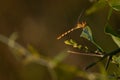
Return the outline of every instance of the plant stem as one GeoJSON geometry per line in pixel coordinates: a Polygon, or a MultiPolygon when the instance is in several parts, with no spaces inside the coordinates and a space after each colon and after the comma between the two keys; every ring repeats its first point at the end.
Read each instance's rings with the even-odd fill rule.
{"type": "Polygon", "coordinates": [[[92,67],[97,64],[97,63],[101,61],[107,57],[110,56],[110,57],[107,63],[106,68],[107,69],[109,65],[110,61],[111,60],[113,55],[115,55],[120,52],[120,48],[116,49],[109,53],[105,54],[102,58],[95,62],[89,65],[85,68],[86,70],[92,67]]]}
{"type": "Polygon", "coordinates": [[[82,55],[91,56],[99,57],[103,57],[104,55],[97,53],[99,54],[95,53],[91,53],[85,52],[87,53],[83,52],[85,53],[73,51],[68,50],[67,52],[69,53],[82,55]]]}
{"type": "Polygon", "coordinates": [[[105,66],[105,70],[107,70],[109,65],[112,58],[112,56],[109,56],[105,66]]]}

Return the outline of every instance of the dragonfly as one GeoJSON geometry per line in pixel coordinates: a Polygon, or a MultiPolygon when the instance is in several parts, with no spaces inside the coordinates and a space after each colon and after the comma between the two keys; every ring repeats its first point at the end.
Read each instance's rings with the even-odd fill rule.
{"type": "Polygon", "coordinates": [[[83,23],[78,23],[77,26],[76,26],[69,30],[57,37],[58,40],[65,36],[71,32],[80,28],[84,28],[86,26],[86,22],[81,22],[83,23]]]}
{"type": "Polygon", "coordinates": [[[84,11],[83,9],[82,11],[78,17],[77,21],[77,25],[71,29],[65,32],[59,36],[58,35],[57,40],[61,39],[62,38],[68,34],[74,31],[75,30],[82,28],[84,28],[86,26],[86,22],[79,23],[79,19],[80,19],[84,11]]]}

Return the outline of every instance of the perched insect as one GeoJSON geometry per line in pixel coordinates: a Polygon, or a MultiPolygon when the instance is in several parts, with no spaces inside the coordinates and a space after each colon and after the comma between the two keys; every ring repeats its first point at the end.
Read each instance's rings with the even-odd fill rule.
{"type": "Polygon", "coordinates": [[[57,37],[58,40],[65,36],[71,32],[75,30],[80,28],[84,28],[86,26],[86,22],[81,22],[83,23],[78,23],[76,27],[73,27],[73,28],[69,30],[57,37]]]}
{"type": "Polygon", "coordinates": [[[83,10],[78,17],[77,22],[78,24],[76,26],[69,30],[57,37],[58,40],[65,36],[71,32],[80,28],[84,28],[86,26],[86,22],[79,23],[79,19],[80,19],[84,11],[85,10],[83,10]]]}

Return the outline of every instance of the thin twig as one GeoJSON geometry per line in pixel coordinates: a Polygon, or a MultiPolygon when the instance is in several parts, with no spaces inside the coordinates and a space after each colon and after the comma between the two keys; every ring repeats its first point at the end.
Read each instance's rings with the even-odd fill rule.
{"type": "MultiPolygon", "coordinates": [[[[12,40],[11,40],[8,38],[2,35],[0,35],[0,42],[1,42],[7,45],[12,49],[16,51],[18,51],[22,49],[24,52],[24,54],[21,53],[22,56],[26,56],[26,58],[25,57],[24,61],[22,57],[21,60],[22,62],[22,59],[24,62],[25,59],[30,57],[32,59],[33,59],[34,62],[46,67],[47,67],[48,71],[49,71],[52,78],[52,80],[58,80],[57,77],[56,73],[55,73],[54,69],[51,68],[47,60],[46,60],[42,58],[37,58],[39,59],[34,58],[34,57],[31,52],[26,49],[22,46],[16,42],[12,40]],[[10,45],[11,42],[15,43],[13,44],[15,45],[10,45]]],[[[15,55],[14,52],[13,55],[15,55]]]]}
{"type": "Polygon", "coordinates": [[[99,57],[103,57],[104,55],[97,53],[99,54],[95,53],[86,53],[88,52],[85,53],[72,51],[68,50],[67,52],[69,53],[82,55],[91,56],[99,57]]]}
{"type": "Polygon", "coordinates": [[[108,59],[105,66],[105,70],[108,70],[109,65],[111,60],[112,60],[112,55],[107,57],[109,58],[108,59]]]}
{"type": "MultiPolygon", "coordinates": [[[[99,62],[108,57],[109,56],[111,56],[111,59],[113,55],[115,55],[120,52],[120,48],[119,48],[114,50],[109,53],[107,53],[101,58],[95,62],[94,62],[86,67],[85,69],[87,70],[89,68],[95,65],[99,62]]],[[[111,61],[108,61],[107,66],[109,66],[109,62],[111,61]]]]}

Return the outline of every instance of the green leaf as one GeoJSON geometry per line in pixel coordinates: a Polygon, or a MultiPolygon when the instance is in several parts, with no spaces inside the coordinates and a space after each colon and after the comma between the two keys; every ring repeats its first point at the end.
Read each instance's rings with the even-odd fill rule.
{"type": "Polygon", "coordinates": [[[100,52],[104,52],[102,48],[94,41],[92,34],[92,32],[89,26],[85,26],[87,27],[83,28],[83,30],[80,36],[81,37],[82,37],[88,40],[94,44],[99,50],[100,52]]]}
{"type": "Polygon", "coordinates": [[[65,40],[64,42],[65,44],[74,46],[78,44],[73,40],[71,39],[69,40],[65,40]]]}
{"type": "Polygon", "coordinates": [[[82,45],[80,45],[76,42],[74,40],[70,39],[71,40],[66,40],[63,42],[67,45],[69,45],[75,48],[81,49],[82,45]]]}
{"type": "Polygon", "coordinates": [[[114,41],[118,46],[119,48],[120,46],[120,38],[115,36],[112,36],[112,38],[114,41]]]}
{"type": "Polygon", "coordinates": [[[72,45],[69,40],[65,40],[64,43],[67,45],[72,45]]]}
{"type": "Polygon", "coordinates": [[[116,56],[116,55],[112,57],[112,67],[110,67],[109,72],[111,73],[115,72],[114,73],[116,77],[120,76],[120,56],[116,56]],[[111,71],[111,69],[112,69],[112,70],[111,71]]]}
{"type": "Polygon", "coordinates": [[[87,27],[83,28],[83,30],[80,36],[81,37],[82,37],[92,42],[94,42],[92,35],[92,31],[91,31],[90,27],[86,26],[87,27]]]}
{"type": "Polygon", "coordinates": [[[109,24],[108,22],[105,27],[105,32],[110,35],[118,36],[118,34],[116,34],[116,33],[113,29],[109,24]]]}
{"type": "Polygon", "coordinates": [[[104,0],[99,0],[98,2],[94,3],[92,7],[91,7],[87,10],[86,11],[87,16],[88,15],[93,13],[103,8],[104,8],[105,4],[106,6],[106,1],[104,0]]]}
{"type": "Polygon", "coordinates": [[[117,34],[108,23],[105,28],[105,32],[112,37],[113,41],[117,44],[118,47],[120,47],[120,35],[117,34]]]}
{"type": "Polygon", "coordinates": [[[115,64],[119,64],[120,66],[120,56],[113,56],[112,59],[115,64]]]}
{"type": "Polygon", "coordinates": [[[107,20],[109,20],[112,14],[113,10],[111,7],[110,7],[107,18],[107,20]]]}
{"type": "Polygon", "coordinates": [[[120,0],[108,0],[109,5],[115,10],[118,11],[120,11],[120,0]]]}

